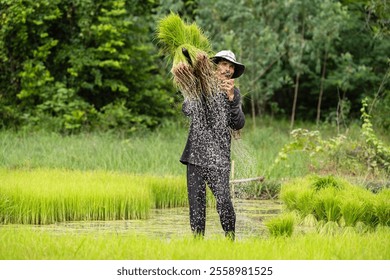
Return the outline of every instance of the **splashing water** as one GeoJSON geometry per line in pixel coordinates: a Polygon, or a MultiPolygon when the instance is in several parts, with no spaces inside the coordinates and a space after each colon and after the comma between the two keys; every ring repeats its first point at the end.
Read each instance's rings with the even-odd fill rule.
{"type": "Polygon", "coordinates": [[[235,136],[236,132],[233,130],[232,145],[231,143],[232,163],[232,167],[233,165],[231,177],[232,179],[245,178],[249,178],[258,177],[260,172],[257,168],[257,161],[253,155],[253,150],[252,152],[250,148],[239,136],[235,136]]]}

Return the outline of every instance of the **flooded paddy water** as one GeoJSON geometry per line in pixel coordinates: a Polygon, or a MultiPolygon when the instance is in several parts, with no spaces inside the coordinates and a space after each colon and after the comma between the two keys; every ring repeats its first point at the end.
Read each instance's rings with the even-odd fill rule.
{"type": "MultiPolygon", "coordinates": [[[[58,233],[89,233],[93,232],[100,233],[112,233],[124,235],[129,234],[134,234],[146,236],[152,238],[170,238],[190,236],[191,232],[189,222],[189,212],[188,207],[178,207],[176,208],[152,209],[148,219],[140,220],[93,221],[62,222],[51,225],[39,226],[34,226],[45,230],[58,233]]],[[[267,236],[268,232],[263,221],[277,215],[283,209],[279,200],[249,200],[235,199],[234,203],[236,214],[236,235],[237,239],[243,239],[253,237],[267,236]]],[[[206,233],[204,238],[209,238],[215,236],[223,236],[223,232],[216,209],[212,207],[207,207],[206,233]]]]}

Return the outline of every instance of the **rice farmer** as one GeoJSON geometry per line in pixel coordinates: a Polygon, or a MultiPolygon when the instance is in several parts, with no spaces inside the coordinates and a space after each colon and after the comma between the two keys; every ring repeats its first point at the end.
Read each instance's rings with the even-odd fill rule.
{"type": "Polygon", "coordinates": [[[231,131],[242,129],[246,121],[241,106],[240,90],[234,86],[234,79],[240,77],[246,69],[244,65],[236,61],[234,53],[228,50],[224,50],[217,53],[211,60],[215,65],[215,76],[217,81],[216,93],[202,98],[185,98],[182,109],[184,114],[190,118],[190,127],[186,145],[180,161],[187,166],[187,180],[190,220],[191,229],[194,235],[203,237],[205,233],[206,211],[206,182],[216,199],[217,209],[225,236],[233,240],[235,239],[235,226],[236,218],[229,187],[230,165],[231,131]]]}

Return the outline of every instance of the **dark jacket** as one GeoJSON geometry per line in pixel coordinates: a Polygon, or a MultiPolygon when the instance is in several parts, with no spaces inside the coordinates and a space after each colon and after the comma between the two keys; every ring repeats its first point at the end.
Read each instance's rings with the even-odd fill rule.
{"type": "Polygon", "coordinates": [[[217,95],[199,100],[185,100],[183,104],[183,113],[190,118],[190,127],[186,145],[180,160],[184,164],[191,164],[205,167],[222,168],[230,168],[231,130],[238,130],[244,127],[245,121],[245,117],[241,109],[240,94],[239,90],[235,87],[233,101],[229,101],[226,95],[222,93],[217,95]]]}

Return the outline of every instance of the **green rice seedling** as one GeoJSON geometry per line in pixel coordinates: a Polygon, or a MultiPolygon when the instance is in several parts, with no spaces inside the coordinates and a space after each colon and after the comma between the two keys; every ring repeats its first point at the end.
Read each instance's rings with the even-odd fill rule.
{"type": "Polygon", "coordinates": [[[379,225],[384,226],[390,226],[390,189],[382,189],[376,196],[375,202],[374,205],[374,210],[375,214],[378,219],[378,221],[379,225]]]}
{"type": "Polygon", "coordinates": [[[9,219],[11,218],[13,214],[13,210],[12,203],[9,197],[6,195],[2,193],[0,193],[0,213],[2,213],[4,214],[0,214],[0,224],[3,223],[3,224],[8,223],[9,219]]]}
{"type": "Polygon", "coordinates": [[[304,217],[301,223],[303,226],[314,227],[318,224],[318,222],[316,216],[313,214],[309,214],[305,216],[304,217]]]}
{"type": "Polygon", "coordinates": [[[318,230],[319,234],[324,235],[333,235],[337,234],[341,232],[341,229],[337,222],[333,221],[326,221],[328,222],[322,221],[322,223],[319,223],[318,226],[318,230]]]}
{"type": "Polygon", "coordinates": [[[161,19],[158,23],[156,34],[161,53],[165,55],[172,64],[171,72],[174,78],[174,83],[181,91],[184,97],[199,99],[201,93],[207,96],[214,93],[217,85],[216,80],[213,74],[213,65],[209,58],[211,51],[211,46],[207,38],[196,23],[187,24],[176,14],[173,13],[161,19]]]}
{"type": "Polygon", "coordinates": [[[305,217],[314,213],[314,198],[315,192],[311,189],[301,189],[298,193],[296,202],[297,208],[299,211],[302,217],[305,217]]]}
{"type": "Polygon", "coordinates": [[[376,219],[374,211],[374,207],[375,195],[371,192],[365,188],[353,185],[349,185],[339,192],[339,196],[341,200],[341,204],[340,204],[342,216],[343,226],[355,226],[359,222],[369,225],[374,227],[376,223],[376,219]]]}
{"type": "Polygon", "coordinates": [[[292,234],[294,230],[295,217],[294,214],[290,213],[286,213],[279,216],[269,220],[265,222],[265,224],[269,231],[271,236],[276,237],[282,237],[280,236],[290,237],[292,234]]]}
{"type": "Polygon", "coordinates": [[[337,194],[338,194],[337,188],[324,188],[317,191],[314,201],[314,209],[316,217],[320,220],[337,222],[341,218],[340,199],[337,194]]]}
{"type": "Polygon", "coordinates": [[[194,45],[195,46],[199,49],[204,51],[208,53],[211,53],[211,45],[208,39],[200,28],[196,23],[192,23],[188,25],[187,25],[186,29],[188,41],[189,43],[194,45]]]}
{"type": "Polygon", "coordinates": [[[357,229],[353,226],[343,226],[341,229],[342,234],[347,235],[352,234],[357,232],[357,229]]]}
{"type": "Polygon", "coordinates": [[[111,220],[140,219],[147,218],[151,207],[156,205],[154,195],[158,196],[159,205],[183,205],[185,201],[184,196],[185,190],[179,191],[184,188],[184,181],[173,178],[157,178],[150,176],[140,176],[98,171],[90,172],[38,169],[40,170],[0,170],[0,192],[5,197],[9,197],[10,205],[4,211],[0,212],[0,221],[10,223],[33,224],[47,224],[64,221],[95,220],[111,220]],[[164,187],[157,191],[155,186],[161,183],[164,187]],[[163,196],[158,193],[162,192],[169,194],[163,196]]]}
{"type": "Polygon", "coordinates": [[[292,188],[284,188],[282,185],[282,191],[281,189],[280,197],[284,204],[287,209],[291,211],[296,210],[297,210],[297,196],[298,194],[296,190],[292,188]]]}
{"type": "Polygon", "coordinates": [[[355,231],[356,232],[360,234],[364,234],[368,232],[372,231],[372,227],[371,227],[367,225],[363,222],[362,221],[358,221],[354,227],[355,231]]]}
{"type": "Polygon", "coordinates": [[[157,34],[156,34],[161,52],[168,55],[167,58],[169,59],[173,59],[172,54],[174,54],[177,48],[181,45],[187,40],[186,35],[185,28],[185,24],[179,16],[173,13],[170,14],[170,15],[161,19],[158,24],[157,30],[157,34]]]}
{"type": "Polygon", "coordinates": [[[165,55],[170,62],[175,66],[180,62],[185,62],[189,64],[196,61],[196,54],[200,51],[210,55],[211,51],[211,46],[209,41],[200,28],[196,23],[186,24],[176,13],[171,13],[171,14],[161,19],[158,23],[156,34],[161,53],[165,55]],[[185,56],[181,49],[183,46],[187,49],[190,61],[185,56]]]}
{"type": "Polygon", "coordinates": [[[164,177],[164,180],[162,182],[161,178],[155,177],[150,182],[150,186],[153,194],[154,200],[154,208],[166,208],[179,207],[188,205],[188,201],[186,183],[184,177],[164,177]]]}
{"type": "Polygon", "coordinates": [[[354,227],[358,221],[360,221],[364,214],[366,210],[366,205],[364,201],[360,200],[355,197],[344,197],[340,202],[340,209],[343,221],[345,226],[348,227],[354,227]]]}
{"type": "Polygon", "coordinates": [[[374,228],[378,225],[379,221],[375,210],[376,199],[375,195],[371,194],[364,197],[361,197],[361,200],[364,201],[365,205],[365,210],[363,215],[360,220],[362,223],[369,227],[373,229],[374,228]]]}
{"type": "Polygon", "coordinates": [[[299,197],[301,192],[303,192],[307,189],[308,179],[306,178],[297,178],[295,179],[282,185],[280,193],[280,197],[286,206],[288,210],[292,211],[294,210],[298,210],[299,212],[299,205],[298,200],[300,199],[299,197]]]}
{"type": "Polygon", "coordinates": [[[318,191],[324,188],[326,188],[330,187],[338,189],[342,188],[343,185],[340,179],[336,179],[335,177],[331,176],[324,176],[326,177],[318,176],[314,176],[312,185],[314,188],[314,189],[318,191]]]}
{"type": "Polygon", "coordinates": [[[317,222],[316,218],[314,215],[314,200],[315,192],[310,186],[311,177],[307,177],[303,178],[296,179],[289,183],[283,186],[281,192],[280,196],[282,200],[286,205],[288,210],[296,210],[301,218],[301,223],[306,226],[314,226],[317,222]]]}

